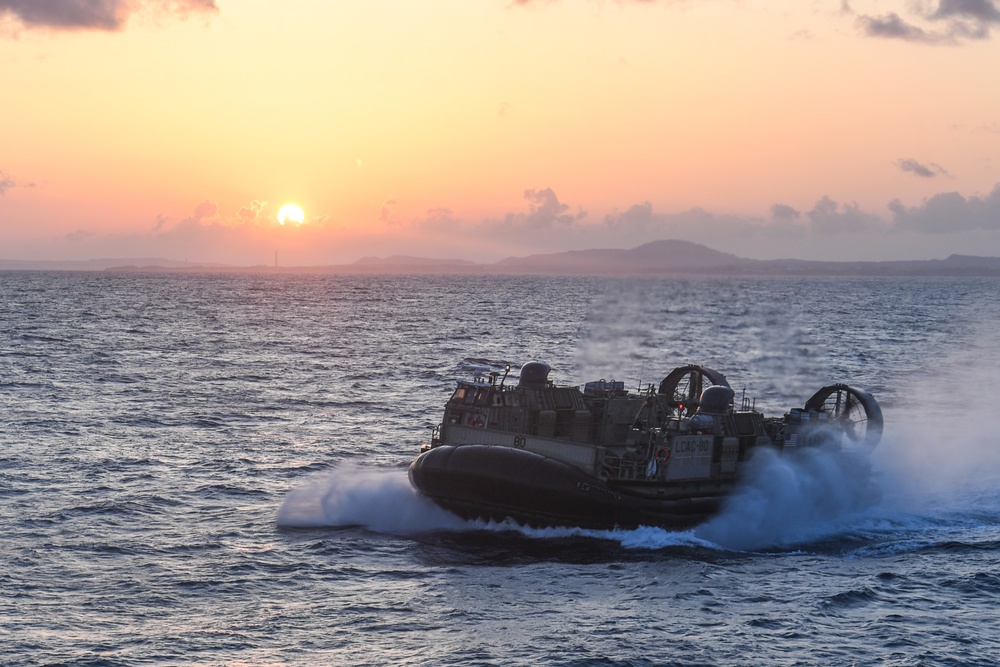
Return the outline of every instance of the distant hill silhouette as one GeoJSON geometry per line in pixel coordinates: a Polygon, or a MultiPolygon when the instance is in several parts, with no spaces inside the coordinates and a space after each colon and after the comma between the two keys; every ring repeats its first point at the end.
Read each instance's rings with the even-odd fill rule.
{"type": "Polygon", "coordinates": [[[745,268],[755,262],[732,254],[720,252],[699,244],[677,240],[661,240],[647,243],[632,249],[598,249],[534,255],[519,258],[511,257],[486,266],[487,271],[506,273],[603,274],[657,274],[677,272],[690,273],[715,272],[745,268]]]}
{"type": "MultiPolygon", "coordinates": [[[[1000,276],[1000,258],[952,255],[943,260],[919,260],[836,262],[789,259],[773,260],[754,260],[715,250],[701,244],[678,240],[661,240],[647,243],[631,249],[596,249],[531,255],[524,257],[509,257],[491,264],[479,265],[463,264],[462,270],[467,273],[473,265],[484,273],[556,275],[746,275],[831,276],[1000,276]]],[[[385,271],[395,265],[389,259],[379,267],[385,271]]],[[[414,262],[407,262],[411,269],[414,262]]]]}
{"type": "Polygon", "coordinates": [[[631,249],[595,249],[531,255],[524,257],[509,257],[491,264],[484,264],[458,259],[437,259],[400,255],[383,258],[365,257],[351,264],[318,266],[232,266],[203,264],[197,265],[162,259],[111,259],[80,261],[32,261],[0,260],[0,270],[109,270],[116,271],[221,272],[386,273],[410,274],[433,273],[480,274],[651,276],[660,275],[758,275],[813,276],[1000,276],[1000,258],[971,256],[954,254],[942,260],[926,260],[833,262],[790,259],[756,260],[718,251],[700,244],[678,240],[661,240],[647,243],[631,249]]]}
{"type": "Polygon", "coordinates": [[[65,271],[101,271],[115,268],[126,267],[133,269],[173,269],[217,267],[222,265],[192,263],[161,258],[105,258],[89,260],[12,260],[0,259],[0,270],[42,270],[65,271]]]}
{"type": "Polygon", "coordinates": [[[466,273],[544,275],[616,275],[621,276],[686,275],[893,276],[1000,276],[1000,258],[953,255],[943,260],[872,261],[864,262],[829,262],[791,259],[771,260],[756,260],[718,251],[701,244],[678,240],[658,240],[630,249],[594,249],[530,255],[523,257],[509,257],[494,263],[482,264],[461,260],[428,259],[410,256],[366,257],[350,265],[309,268],[314,271],[408,273],[466,273]]]}

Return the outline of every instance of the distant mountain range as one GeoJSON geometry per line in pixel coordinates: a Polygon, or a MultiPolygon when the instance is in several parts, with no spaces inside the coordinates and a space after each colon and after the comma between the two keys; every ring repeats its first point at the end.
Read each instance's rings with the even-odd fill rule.
{"type": "Polygon", "coordinates": [[[941,260],[831,262],[788,259],[776,260],[755,260],[717,251],[703,245],[679,240],[662,240],[647,243],[632,249],[599,249],[530,255],[525,257],[509,257],[494,263],[484,264],[454,259],[433,259],[410,256],[366,257],[347,265],[293,267],[198,265],[161,259],[110,259],[69,262],[0,260],[0,270],[67,270],[90,271],[98,270],[179,272],[188,271],[238,271],[340,273],[443,273],[476,274],[652,276],[677,275],[896,276],[1000,276],[1000,258],[954,255],[941,260]]]}
{"type": "Polygon", "coordinates": [[[723,275],[855,275],[861,276],[1000,275],[1000,258],[952,255],[942,260],[869,261],[841,262],[787,259],[773,260],[756,260],[714,250],[703,245],[679,240],[653,241],[629,250],[594,250],[566,252],[505,259],[486,267],[487,272],[512,273],[627,275],[667,275],[678,274],[723,275]]]}
{"type": "Polygon", "coordinates": [[[0,259],[0,270],[82,271],[102,271],[118,267],[148,269],[181,270],[188,268],[216,268],[225,266],[214,264],[197,264],[160,258],[138,258],[116,259],[106,258],[90,260],[8,260],[0,259]]]}

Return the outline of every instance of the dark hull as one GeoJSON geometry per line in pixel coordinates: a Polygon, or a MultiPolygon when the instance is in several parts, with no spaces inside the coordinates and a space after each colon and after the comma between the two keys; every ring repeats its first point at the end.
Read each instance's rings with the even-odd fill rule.
{"type": "Polygon", "coordinates": [[[510,518],[521,524],[537,527],[566,526],[598,529],[633,528],[641,525],[681,528],[695,525],[720,509],[722,490],[696,497],[650,497],[657,489],[646,487],[644,496],[641,490],[610,486],[606,481],[596,478],[562,462],[529,451],[500,446],[479,445],[438,446],[424,453],[411,464],[409,471],[410,483],[421,493],[439,505],[467,519],[503,520],[510,518]]]}

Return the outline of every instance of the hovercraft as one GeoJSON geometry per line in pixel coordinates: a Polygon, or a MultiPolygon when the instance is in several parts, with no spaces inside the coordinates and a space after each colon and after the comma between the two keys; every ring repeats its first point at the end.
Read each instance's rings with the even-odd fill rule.
{"type": "Polygon", "coordinates": [[[642,525],[675,528],[691,527],[717,512],[739,482],[753,450],[766,446],[786,453],[804,447],[826,446],[843,449],[874,448],[881,436],[884,418],[873,395],[841,383],[824,386],[803,404],[780,417],[764,417],[745,396],[736,407],[735,393],[722,373],[699,365],[679,366],[658,383],[631,393],[622,382],[599,380],[580,387],[555,385],[549,380],[550,366],[535,360],[522,366],[516,386],[508,386],[509,365],[502,372],[479,368],[471,381],[461,381],[445,406],[443,422],[433,430],[431,441],[408,469],[412,487],[438,505],[466,519],[507,520],[534,527],[571,526],[600,529],[633,528],[642,525]]]}

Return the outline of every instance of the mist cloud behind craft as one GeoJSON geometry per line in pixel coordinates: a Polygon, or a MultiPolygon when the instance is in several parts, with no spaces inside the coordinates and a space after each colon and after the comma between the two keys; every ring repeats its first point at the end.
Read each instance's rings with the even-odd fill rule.
{"type": "Polygon", "coordinates": [[[0,259],[72,259],[152,257],[238,264],[270,263],[276,250],[288,264],[346,263],[366,255],[403,254],[488,261],[506,256],[597,247],[631,247],[654,239],[681,238],[747,257],[852,260],[941,258],[953,253],[1000,256],[1000,87],[995,85],[1000,7],[995,0],[834,0],[812,3],[718,0],[507,0],[365,3],[312,0],[0,0],[0,70],[5,72],[0,127],[0,259]],[[279,224],[279,211],[288,204],[302,207],[302,221],[279,224]]]}

